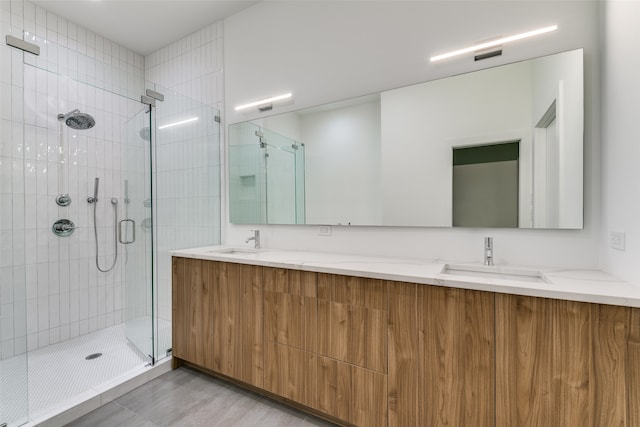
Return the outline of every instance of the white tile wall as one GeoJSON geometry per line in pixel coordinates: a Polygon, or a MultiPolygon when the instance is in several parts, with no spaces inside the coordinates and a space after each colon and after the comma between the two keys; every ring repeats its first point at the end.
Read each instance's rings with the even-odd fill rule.
{"type": "Polygon", "coordinates": [[[110,265],[113,255],[113,212],[108,200],[112,197],[122,198],[122,123],[142,108],[140,103],[126,98],[138,99],[144,88],[144,58],[85,29],[24,0],[1,0],[0,5],[0,33],[28,39],[41,47],[41,55],[37,57],[2,44],[0,48],[0,282],[0,357],[5,358],[116,324],[123,320],[123,264],[120,260],[113,272],[104,274],[96,271],[91,211],[85,200],[93,191],[93,177],[100,177],[100,202],[98,216],[101,266],[110,265]],[[65,126],[60,136],[57,115],[75,108],[91,113],[98,124],[91,130],[75,132],[65,126]],[[51,225],[58,218],[71,218],[79,227],[70,238],[58,238],[51,233],[51,225]],[[69,192],[74,201],[67,207],[57,207],[54,197],[61,192],[69,192]]]}
{"type": "MultiPolygon", "coordinates": [[[[220,143],[224,127],[216,124],[213,117],[223,109],[223,76],[222,69],[223,24],[218,22],[145,57],[145,77],[147,86],[165,94],[165,101],[158,104],[156,116],[159,125],[185,118],[179,115],[200,116],[198,123],[158,131],[156,137],[156,156],[157,188],[156,201],[157,215],[155,219],[158,232],[157,281],[158,311],[160,319],[171,320],[171,261],[168,251],[174,249],[219,244],[221,240],[220,143]]],[[[160,342],[158,346],[160,354],[171,344],[160,342]]]]}

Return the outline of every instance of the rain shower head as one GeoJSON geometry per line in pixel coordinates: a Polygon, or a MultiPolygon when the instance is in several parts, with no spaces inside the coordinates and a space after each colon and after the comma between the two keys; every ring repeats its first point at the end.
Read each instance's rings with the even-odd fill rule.
{"type": "Polygon", "coordinates": [[[66,125],[73,129],[80,130],[84,130],[92,128],[95,124],[95,119],[90,115],[86,113],[82,113],[77,109],[76,109],[66,114],[60,114],[57,116],[59,121],[64,121],[66,125]]]}

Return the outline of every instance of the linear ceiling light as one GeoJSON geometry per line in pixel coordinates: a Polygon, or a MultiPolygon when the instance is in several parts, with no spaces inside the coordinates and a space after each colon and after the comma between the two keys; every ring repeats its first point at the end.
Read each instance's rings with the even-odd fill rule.
{"type": "Polygon", "coordinates": [[[273,102],[282,100],[287,99],[292,97],[292,93],[283,94],[258,101],[253,102],[242,105],[236,106],[235,109],[237,111],[253,107],[256,107],[268,104],[273,102]]]}
{"type": "Polygon", "coordinates": [[[460,55],[485,49],[504,44],[510,42],[534,36],[550,32],[557,30],[558,26],[554,25],[552,26],[546,27],[531,31],[506,37],[501,38],[462,49],[431,57],[430,60],[432,62],[460,55]]]}
{"type": "Polygon", "coordinates": [[[198,117],[193,117],[191,118],[180,121],[171,123],[164,125],[158,127],[158,129],[164,129],[184,124],[199,120],[198,119],[198,117]]]}

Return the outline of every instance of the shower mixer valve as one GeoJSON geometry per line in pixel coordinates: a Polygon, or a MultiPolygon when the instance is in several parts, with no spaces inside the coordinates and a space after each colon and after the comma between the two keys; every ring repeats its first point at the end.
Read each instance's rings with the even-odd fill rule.
{"type": "Polygon", "coordinates": [[[66,237],[70,236],[77,227],[75,225],[72,220],[64,219],[60,219],[53,224],[52,228],[52,232],[56,235],[60,237],[66,237]]]}
{"type": "Polygon", "coordinates": [[[61,194],[56,197],[56,201],[57,205],[62,207],[67,206],[71,203],[72,199],[71,199],[70,195],[65,193],[66,194],[61,194]]]}

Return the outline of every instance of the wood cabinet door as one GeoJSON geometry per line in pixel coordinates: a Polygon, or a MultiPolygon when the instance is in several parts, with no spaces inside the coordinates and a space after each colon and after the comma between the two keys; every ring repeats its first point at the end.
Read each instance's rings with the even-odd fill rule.
{"type": "Polygon", "coordinates": [[[417,295],[417,289],[420,285],[396,282],[390,282],[388,292],[389,302],[388,341],[388,400],[389,426],[415,427],[422,426],[418,418],[418,385],[422,380],[418,376],[419,355],[418,348],[417,295]]]}
{"type": "Polygon", "coordinates": [[[201,260],[173,257],[172,262],[172,310],[173,318],[172,322],[173,356],[207,368],[213,368],[213,311],[211,286],[203,277],[203,261],[201,260]]]}
{"type": "Polygon", "coordinates": [[[556,426],[561,427],[640,426],[640,309],[633,308],[501,294],[496,297],[496,361],[497,379],[496,426],[556,426]]]}
{"type": "Polygon", "coordinates": [[[402,283],[389,283],[389,426],[492,426],[494,422],[494,297],[492,293],[432,286],[414,285],[402,283]]]}
{"type": "Polygon", "coordinates": [[[328,274],[318,274],[318,353],[324,356],[383,373],[387,373],[387,327],[388,311],[386,282],[381,280],[328,274]]]}
{"type": "Polygon", "coordinates": [[[222,262],[207,261],[204,265],[205,282],[210,283],[211,288],[213,311],[212,341],[213,351],[212,370],[261,388],[263,384],[263,352],[262,267],[222,262]]]}
{"type": "Polygon", "coordinates": [[[264,318],[265,340],[285,345],[306,351],[317,352],[317,273],[274,268],[264,268],[264,318]]]}

